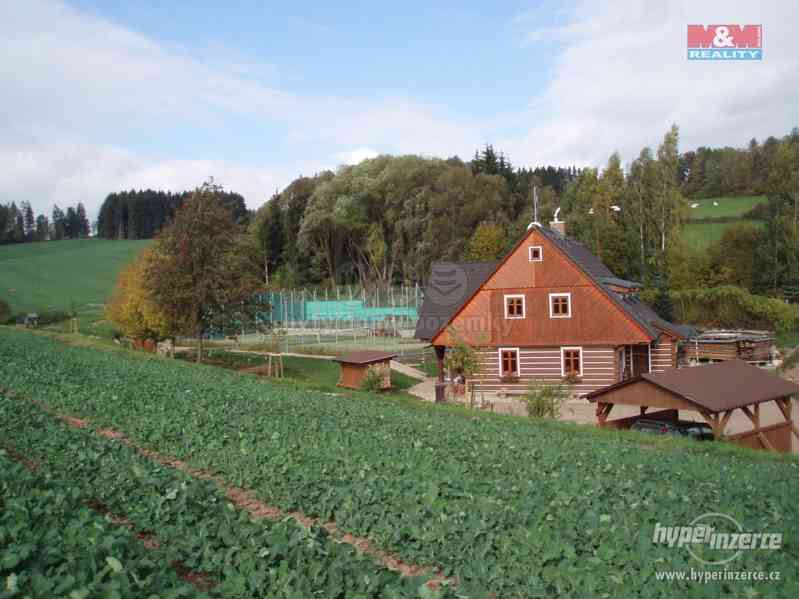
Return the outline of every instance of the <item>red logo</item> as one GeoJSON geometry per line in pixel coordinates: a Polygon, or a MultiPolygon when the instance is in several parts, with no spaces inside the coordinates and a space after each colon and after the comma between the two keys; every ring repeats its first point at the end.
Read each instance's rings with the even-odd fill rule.
{"type": "Polygon", "coordinates": [[[725,25],[688,25],[687,33],[688,49],[694,48],[701,49],[705,48],[720,49],[728,48],[745,49],[762,49],[762,25],[737,25],[727,24],[725,25]]]}

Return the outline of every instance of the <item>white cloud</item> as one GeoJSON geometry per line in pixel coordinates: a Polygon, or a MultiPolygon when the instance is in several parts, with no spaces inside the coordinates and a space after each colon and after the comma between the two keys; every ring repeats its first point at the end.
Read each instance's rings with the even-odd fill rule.
{"type": "Polygon", "coordinates": [[[252,208],[296,176],[335,166],[331,158],[344,156],[346,161],[378,152],[414,152],[449,155],[454,147],[469,151],[471,138],[443,111],[409,100],[300,95],[271,85],[277,69],[219,45],[196,48],[170,46],[55,0],[12,1],[0,3],[0,155],[6,158],[0,178],[0,201],[30,200],[37,211],[49,211],[53,203],[68,204],[79,199],[93,212],[108,192],[120,189],[149,187],[178,190],[194,187],[210,175],[243,195],[252,208]],[[250,125],[268,130],[264,151],[277,142],[289,146],[279,159],[221,160],[225,148],[237,148],[237,131],[250,125]],[[212,158],[192,148],[191,131],[213,132],[221,140],[212,158]],[[143,150],[142,146],[159,148],[158,152],[143,150]],[[160,149],[168,145],[179,150],[160,149]]]}
{"type": "Polygon", "coordinates": [[[195,188],[210,177],[227,189],[241,193],[246,199],[249,208],[256,209],[276,191],[301,173],[311,175],[332,165],[310,163],[293,163],[289,166],[252,165],[216,160],[154,158],[117,147],[70,143],[52,143],[45,146],[30,145],[11,149],[0,147],[0,187],[7,199],[29,199],[34,205],[35,210],[49,215],[53,203],[63,207],[83,202],[91,214],[95,213],[105,196],[112,191],[149,188],[167,191],[181,191],[195,188]],[[47,203],[35,200],[47,197],[47,203]]]}
{"type": "Polygon", "coordinates": [[[276,87],[278,67],[215,44],[192,48],[169,45],[54,0],[5,0],[0,11],[0,202],[30,200],[37,212],[82,201],[92,213],[108,192],[131,188],[184,189],[194,187],[210,176],[243,195],[253,208],[295,177],[381,153],[413,153],[445,157],[457,154],[465,158],[485,142],[492,142],[517,164],[602,164],[615,149],[630,161],[644,145],[656,145],[672,122],[680,124],[683,148],[723,144],[744,145],[751,136],[781,135],[799,122],[799,55],[794,50],[793,27],[799,23],[799,6],[794,3],[694,2],[580,3],[565,13],[553,2],[556,20],[540,21],[533,12],[510,23],[532,61],[554,52],[553,78],[540,90],[530,90],[530,104],[508,113],[467,119],[454,113],[443,98],[436,106],[408,97],[374,95],[370,97],[301,94],[276,87]],[[686,61],[686,23],[763,23],[766,59],[757,62],[703,63],[686,61]],[[239,135],[250,127],[264,132],[264,145],[245,158],[225,158],[225,148],[239,149],[239,135]],[[220,141],[212,150],[197,149],[190,136],[195,130],[220,141]]]}
{"type": "Polygon", "coordinates": [[[795,52],[794,29],[799,23],[799,4],[777,2],[650,2],[578,3],[565,25],[526,32],[528,41],[555,37],[562,45],[550,84],[522,115],[516,117],[517,129],[525,133],[509,135],[497,144],[508,151],[516,163],[601,164],[617,149],[626,161],[633,159],[644,145],[655,146],[673,121],[680,125],[683,149],[706,145],[745,145],[752,136],[782,135],[799,121],[799,105],[792,100],[799,91],[799,55],[795,52]],[[763,23],[765,44],[764,61],[712,63],[686,60],[686,25],[690,23],[721,23],[763,23]]]}

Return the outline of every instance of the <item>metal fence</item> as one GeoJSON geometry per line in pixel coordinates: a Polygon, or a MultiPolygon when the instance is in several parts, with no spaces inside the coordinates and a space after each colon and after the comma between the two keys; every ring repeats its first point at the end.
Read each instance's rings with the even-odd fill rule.
{"type": "Polygon", "coordinates": [[[219,331],[210,338],[217,343],[293,353],[306,353],[335,355],[358,349],[376,349],[395,352],[404,360],[411,362],[424,360],[428,344],[415,340],[413,336],[422,299],[422,290],[417,286],[374,287],[370,288],[349,285],[333,288],[305,288],[274,291],[263,294],[260,299],[271,307],[259,317],[267,327],[245,326],[240,329],[219,331]]]}
{"type": "Polygon", "coordinates": [[[331,288],[306,288],[272,291],[262,295],[261,299],[270,305],[271,309],[264,317],[272,326],[291,329],[345,329],[364,328],[373,330],[384,329],[398,330],[415,328],[422,299],[421,287],[415,286],[393,286],[368,288],[352,285],[331,288]]]}

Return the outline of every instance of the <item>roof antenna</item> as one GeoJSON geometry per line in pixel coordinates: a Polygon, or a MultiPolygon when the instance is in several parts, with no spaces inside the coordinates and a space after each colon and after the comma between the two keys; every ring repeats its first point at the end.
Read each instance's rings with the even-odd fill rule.
{"type": "Polygon", "coordinates": [[[537,188],[534,184],[531,191],[531,196],[533,203],[533,221],[528,225],[527,230],[530,230],[534,226],[542,227],[538,220],[538,199],[537,188]]]}

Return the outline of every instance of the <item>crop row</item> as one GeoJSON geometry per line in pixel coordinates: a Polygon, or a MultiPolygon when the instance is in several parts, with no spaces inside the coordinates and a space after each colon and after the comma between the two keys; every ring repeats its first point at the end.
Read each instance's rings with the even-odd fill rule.
{"type": "Polygon", "coordinates": [[[58,481],[26,470],[22,465],[10,460],[4,450],[0,449],[0,574],[0,598],[25,597],[69,597],[73,599],[91,599],[101,597],[135,597],[192,598],[203,596],[190,585],[178,579],[177,574],[161,556],[148,550],[126,529],[111,523],[87,507],[84,498],[77,490],[58,481]]]}
{"type": "MultiPolygon", "coordinates": [[[[5,385],[39,399],[60,410],[124,432],[138,444],[183,459],[195,467],[213,471],[236,484],[253,489],[261,500],[288,510],[300,509],[310,516],[335,520],[342,530],[366,537],[411,563],[436,565],[460,580],[459,592],[472,596],[593,596],[623,594],[653,597],[702,595],[695,585],[655,582],[656,569],[685,569],[696,564],[686,551],[651,543],[655,523],[685,525],[704,512],[719,511],[729,514],[750,531],[782,532],[786,539],[799,539],[799,507],[796,502],[798,462],[677,443],[673,447],[645,445],[632,435],[594,433],[583,429],[501,418],[461,418],[426,410],[409,409],[381,399],[350,399],[279,385],[211,367],[66,346],[43,337],[7,330],[0,332],[0,379],[5,385]]],[[[747,552],[735,561],[741,569],[792,571],[799,555],[796,543],[787,542],[781,552],[747,552]]],[[[799,596],[799,582],[789,577],[775,589],[778,594],[799,596]]],[[[745,582],[735,591],[746,592],[745,582]]]]}
{"type": "MultiPolygon", "coordinates": [[[[213,482],[200,480],[142,457],[125,444],[104,438],[88,429],[74,429],[58,421],[29,402],[0,396],[0,439],[11,439],[16,451],[39,464],[40,477],[46,477],[50,485],[69,490],[71,498],[124,517],[138,531],[151,531],[157,541],[157,554],[150,557],[166,565],[176,562],[197,575],[212,597],[347,597],[417,597],[423,580],[404,579],[397,573],[378,568],[370,558],[357,555],[354,548],[334,542],[323,529],[306,529],[289,519],[277,522],[253,521],[246,512],[236,509],[213,482]]],[[[108,557],[124,565],[128,561],[116,553],[116,545],[109,545],[108,557]]],[[[9,519],[19,527],[25,524],[13,514],[9,519]]]]}

